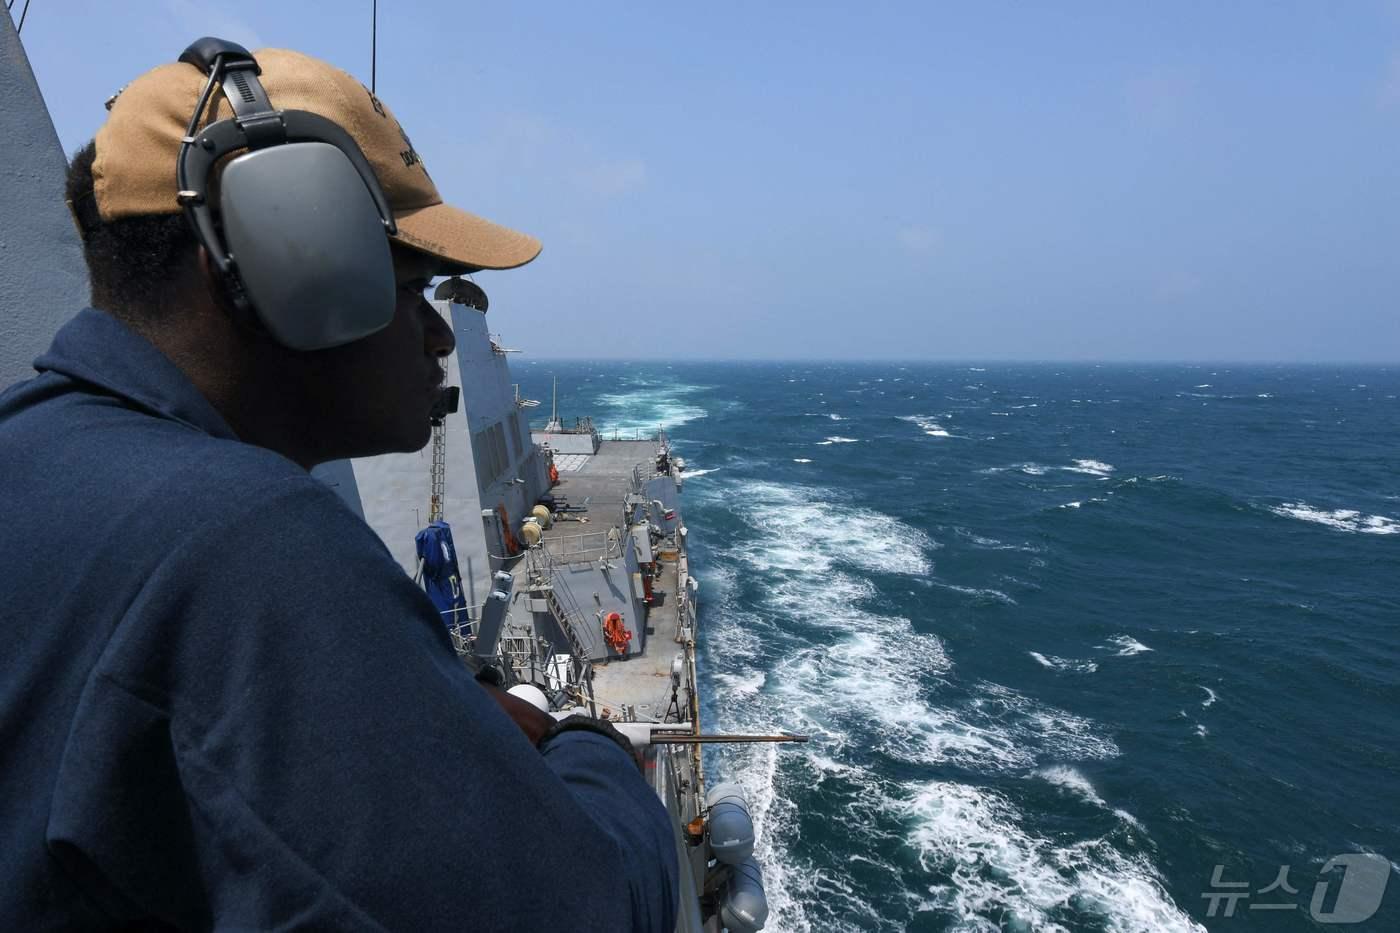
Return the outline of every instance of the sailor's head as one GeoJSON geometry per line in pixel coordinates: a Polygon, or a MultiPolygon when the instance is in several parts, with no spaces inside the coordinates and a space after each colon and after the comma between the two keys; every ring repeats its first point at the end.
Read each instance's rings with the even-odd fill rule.
{"type": "Polygon", "coordinates": [[[440,358],[453,350],[452,331],[425,299],[424,290],[435,275],[513,268],[528,262],[541,250],[538,241],[444,203],[419,154],[389,108],[352,76],[318,59],[285,50],[246,51],[208,38],[193,44],[178,63],[163,65],[137,78],[109,102],[110,115],[93,141],[74,155],[66,194],[82,234],[94,305],[117,316],[153,342],[184,370],[244,439],[280,450],[302,463],[420,448],[427,440],[440,358]]]}

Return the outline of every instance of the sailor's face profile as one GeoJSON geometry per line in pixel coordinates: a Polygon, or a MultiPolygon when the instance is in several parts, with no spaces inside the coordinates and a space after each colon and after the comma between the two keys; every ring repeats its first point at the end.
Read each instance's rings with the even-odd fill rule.
{"type": "Polygon", "coordinates": [[[444,376],[439,360],[451,353],[456,344],[450,327],[425,298],[424,292],[440,264],[435,258],[396,244],[392,247],[396,285],[396,307],[392,321],[378,332],[347,345],[310,354],[325,379],[327,430],[340,434],[331,444],[346,456],[370,456],[384,453],[417,451],[426,445],[431,435],[430,413],[440,394],[444,376]]]}

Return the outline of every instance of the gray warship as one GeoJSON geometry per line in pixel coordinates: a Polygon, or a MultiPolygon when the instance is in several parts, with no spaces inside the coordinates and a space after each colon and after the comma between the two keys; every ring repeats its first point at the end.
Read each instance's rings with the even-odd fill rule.
{"type": "MultiPolygon", "coordinates": [[[[802,741],[801,735],[711,735],[702,731],[697,658],[702,627],[698,581],[690,572],[689,535],[681,507],[685,465],[661,426],[649,436],[605,437],[586,416],[565,424],[555,409],[546,423],[532,429],[528,415],[539,403],[521,397],[508,367],[511,350],[489,332],[485,294],[467,279],[450,279],[438,286],[434,308],[453,326],[457,350],[444,361],[451,403],[436,413],[432,441],[424,451],[327,464],[315,470],[378,534],[404,568],[433,598],[465,666],[487,672],[509,691],[557,717],[582,714],[608,719],[631,741],[651,785],[672,816],[681,883],[677,930],[683,933],[748,933],[762,929],[768,916],[760,866],[753,857],[754,829],[742,791],[733,783],[707,782],[702,751],[706,743],[802,741]]],[[[79,240],[62,203],[64,155],[11,17],[0,17],[0,172],[0,308],[4,308],[6,339],[0,343],[0,388],[30,375],[30,365],[68,315],[87,302],[79,240]]]]}

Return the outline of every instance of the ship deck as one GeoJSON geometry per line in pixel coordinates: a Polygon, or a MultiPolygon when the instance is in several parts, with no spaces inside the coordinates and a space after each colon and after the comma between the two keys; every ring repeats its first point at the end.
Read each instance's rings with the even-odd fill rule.
{"type": "MultiPolygon", "coordinates": [[[[609,529],[624,523],[623,507],[634,467],[642,463],[645,475],[651,475],[651,465],[658,444],[650,440],[602,440],[596,455],[569,455],[568,469],[561,469],[559,482],[552,491],[560,505],[575,509],[586,506],[586,512],[565,512],[567,519],[555,522],[543,534],[545,546],[557,561],[598,558],[603,549],[609,529]],[[574,519],[588,517],[587,524],[574,519]]],[[[638,721],[664,721],[671,703],[671,664],[683,651],[683,645],[676,641],[678,625],[678,563],[663,560],[653,589],[655,599],[647,614],[645,651],[627,658],[594,663],[594,692],[600,716],[606,708],[608,718],[622,718],[621,706],[634,706],[638,721]]],[[[679,716],[671,715],[672,722],[686,718],[686,696],[683,688],[678,695],[679,716]]]]}

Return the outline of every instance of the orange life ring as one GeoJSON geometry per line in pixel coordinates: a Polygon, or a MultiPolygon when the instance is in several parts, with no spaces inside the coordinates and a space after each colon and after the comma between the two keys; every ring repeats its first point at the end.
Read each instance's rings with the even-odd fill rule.
{"type": "Polygon", "coordinates": [[[549,466],[548,473],[550,484],[555,486],[559,481],[559,472],[555,464],[551,463],[549,466]]]}
{"type": "Polygon", "coordinates": [[[604,618],[604,634],[605,640],[611,649],[619,655],[626,656],[633,633],[624,626],[622,616],[616,612],[611,612],[604,618]]]}

